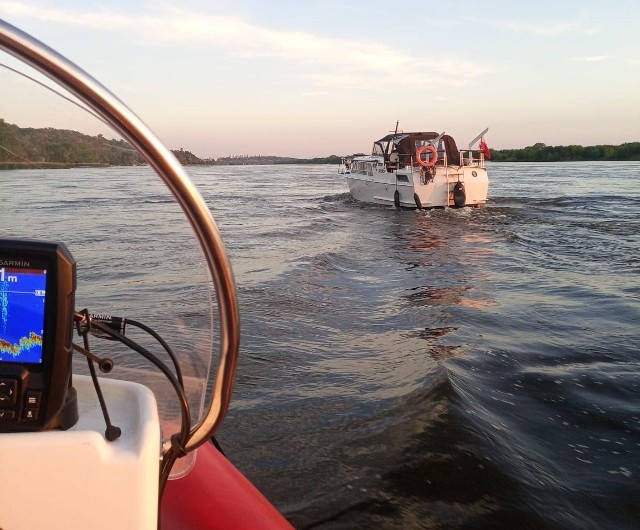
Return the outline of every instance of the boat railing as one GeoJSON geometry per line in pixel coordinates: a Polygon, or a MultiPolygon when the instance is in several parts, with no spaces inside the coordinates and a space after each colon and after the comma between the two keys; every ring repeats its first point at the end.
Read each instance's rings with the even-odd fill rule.
{"type": "MultiPolygon", "coordinates": [[[[485,157],[483,151],[465,150],[459,150],[460,158],[460,167],[465,166],[471,166],[485,168],[485,157]]],[[[423,166],[417,163],[414,157],[410,155],[401,155],[400,160],[402,162],[404,157],[409,163],[400,164],[400,167],[409,167],[411,171],[418,170],[423,166]]],[[[442,166],[449,167],[449,162],[446,152],[439,152],[440,157],[435,166],[442,166]]]]}
{"type": "MultiPolygon", "coordinates": [[[[365,160],[352,160],[350,166],[346,168],[348,173],[352,174],[356,174],[366,176],[373,176],[374,172],[377,172],[384,169],[384,163],[377,160],[369,159],[365,160]]],[[[345,167],[341,165],[339,169],[339,173],[346,174],[340,169],[345,167]]]]}
{"type": "Polygon", "coordinates": [[[464,150],[460,150],[460,160],[461,166],[477,166],[483,168],[485,167],[485,159],[483,151],[464,150]]]}
{"type": "Polygon", "coordinates": [[[351,172],[352,164],[352,160],[348,158],[343,157],[338,168],[338,174],[350,174],[351,172]]]}
{"type": "MultiPolygon", "coordinates": [[[[415,170],[419,170],[424,167],[417,162],[413,156],[409,155],[402,155],[406,156],[409,161],[410,162],[405,165],[410,168],[412,172],[415,170]]],[[[448,160],[446,152],[440,151],[438,153],[439,158],[435,165],[436,166],[441,166],[448,167],[448,160]]]]}
{"type": "MultiPolygon", "coordinates": [[[[0,49],[10,54],[39,71],[70,92],[91,109],[105,123],[109,125],[140,152],[172,193],[190,223],[207,264],[214,289],[219,321],[218,334],[218,365],[208,409],[196,425],[192,427],[186,441],[179,441],[179,451],[189,452],[211,439],[224,419],[230,403],[234,382],[240,342],[240,326],[238,300],[233,273],[224,244],[208,205],[176,158],[129,108],[95,79],[55,51],[5,21],[0,19],[0,49]]],[[[167,439],[163,441],[164,456],[169,455],[174,439],[167,439]]]]}

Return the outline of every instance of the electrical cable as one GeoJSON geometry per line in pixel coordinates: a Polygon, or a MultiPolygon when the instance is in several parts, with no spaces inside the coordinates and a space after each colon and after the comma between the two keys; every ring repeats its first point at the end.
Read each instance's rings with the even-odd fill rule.
{"type": "Polygon", "coordinates": [[[167,365],[146,349],[127,337],[114,330],[106,325],[96,321],[92,321],[90,325],[111,336],[130,348],[139,353],[162,371],[169,380],[179,398],[182,414],[182,430],[186,430],[185,439],[188,435],[190,427],[190,418],[189,405],[184,390],[173,373],[169,369],[167,365]]]}
{"type": "Polygon", "coordinates": [[[163,338],[159,334],[149,327],[144,324],[128,318],[126,318],[126,323],[132,325],[141,329],[149,334],[159,342],[165,350],[169,356],[174,366],[177,378],[181,386],[184,388],[183,378],[181,369],[178,363],[177,358],[172,350],[163,338]]]}
{"type": "MultiPolygon", "coordinates": [[[[172,443],[169,449],[163,455],[159,478],[159,502],[161,501],[163,492],[172,467],[176,460],[186,454],[184,448],[188,440],[190,433],[191,422],[189,404],[182,383],[178,380],[178,376],[173,374],[167,365],[146,349],[106,324],[88,317],[88,312],[76,312],[76,319],[80,321],[89,320],[88,325],[97,329],[122,343],[126,346],[139,353],[157,367],[167,378],[173,387],[179,399],[181,410],[181,427],[178,433],[171,436],[172,443]]],[[[172,361],[177,365],[177,360],[171,351],[172,361]]],[[[152,329],[153,338],[159,337],[152,329]]],[[[170,353],[171,349],[167,345],[166,350],[170,353]]],[[[160,344],[166,344],[160,337],[160,344]]]]}

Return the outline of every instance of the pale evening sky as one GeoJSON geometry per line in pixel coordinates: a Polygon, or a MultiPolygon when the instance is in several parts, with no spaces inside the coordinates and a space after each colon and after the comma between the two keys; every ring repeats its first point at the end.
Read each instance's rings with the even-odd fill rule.
{"type": "MultiPolygon", "coordinates": [[[[620,143],[640,140],[640,0],[469,1],[285,0],[184,0],[178,1],[114,0],[0,0],[0,17],[35,36],[81,66],[123,99],[171,149],[182,147],[202,157],[254,154],[306,157],[369,152],[372,142],[392,129],[398,119],[402,130],[447,131],[463,146],[488,125],[487,143],[494,148],[524,147],[541,141],[549,145],[620,143]]],[[[9,73],[0,71],[0,117],[11,123],[30,127],[65,126],[46,112],[36,111],[26,100],[8,105],[1,89],[9,73]]]]}

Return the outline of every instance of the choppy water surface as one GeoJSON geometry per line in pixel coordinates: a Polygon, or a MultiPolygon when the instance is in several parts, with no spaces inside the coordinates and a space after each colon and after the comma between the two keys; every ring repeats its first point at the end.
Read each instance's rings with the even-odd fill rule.
{"type": "MultiPolygon", "coordinates": [[[[493,164],[490,168],[490,202],[486,208],[422,212],[364,205],[353,201],[335,166],[210,167],[190,169],[218,221],[236,271],[241,307],[243,338],[234,402],[218,438],[231,459],[298,528],[576,528],[636,528],[640,526],[640,163],[567,163],[563,164],[493,164]]],[[[114,300],[126,298],[131,283],[118,276],[116,252],[126,240],[163,254],[163,244],[176,245],[175,210],[162,208],[145,220],[138,203],[158,193],[148,186],[149,169],[85,170],[87,177],[118,184],[119,172],[135,173],[135,191],[118,194],[118,223],[135,223],[129,238],[98,223],[83,226],[90,236],[71,235],[73,254],[104,253],[115,266],[105,274],[114,300]]],[[[50,213],[70,230],[74,204],[50,213]]],[[[8,174],[28,188],[30,172],[0,172],[4,195],[8,174]]],[[[3,232],[13,222],[3,207],[3,232]]],[[[39,228],[64,239],[65,231],[39,228]]],[[[96,196],[90,212],[102,206],[96,196]]]]}

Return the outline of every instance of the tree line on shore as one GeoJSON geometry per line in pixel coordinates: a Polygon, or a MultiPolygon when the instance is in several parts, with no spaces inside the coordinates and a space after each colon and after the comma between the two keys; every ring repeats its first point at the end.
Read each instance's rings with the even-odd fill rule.
{"type": "MultiPolygon", "coordinates": [[[[142,165],[147,163],[140,154],[124,140],[107,139],[101,135],[91,136],[74,131],[49,128],[23,128],[6,122],[0,117],[0,169],[26,168],[31,167],[46,168],[84,166],[121,166],[142,165]]],[[[519,149],[491,150],[493,162],[550,162],[573,161],[640,161],[640,141],[618,145],[570,146],[548,146],[542,143],[519,149]]],[[[226,165],[307,164],[339,164],[343,157],[336,155],[306,159],[288,157],[235,155],[216,159],[201,159],[186,149],[172,151],[183,165],[207,164],[226,165]]],[[[344,158],[362,155],[358,153],[344,158]]]]}
{"type": "MultiPolygon", "coordinates": [[[[135,148],[124,140],[108,139],[101,135],[89,136],[76,131],[50,128],[23,128],[6,122],[0,117],[0,169],[87,167],[126,166],[145,165],[146,161],[135,148]]],[[[173,152],[180,162],[184,165],[205,163],[190,151],[180,149],[173,152]]]]}
{"type": "Polygon", "coordinates": [[[501,162],[550,162],[573,161],[640,161],[640,141],[618,145],[606,145],[584,146],[577,145],[561,146],[548,146],[543,143],[537,143],[532,146],[519,149],[491,150],[492,161],[501,162]]]}
{"type": "Polygon", "coordinates": [[[0,118],[0,167],[7,168],[36,167],[68,167],[76,165],[91,166],[132,165],[143,164],[144,160],[133,147],[123,140],[108,140],[101,135],[95,136],[88,136],[75,131],[50,128],[23,128],[6,122],[0,118]]]}

